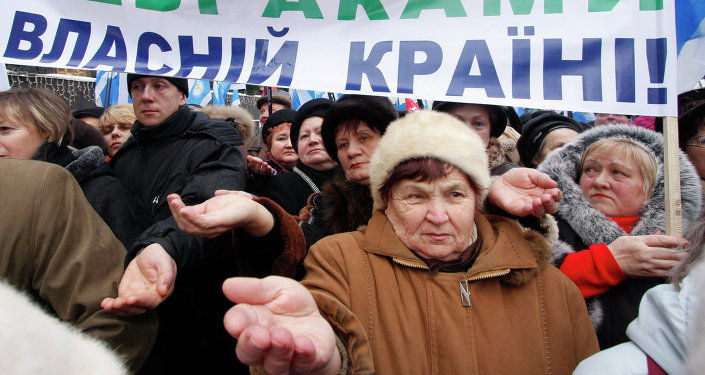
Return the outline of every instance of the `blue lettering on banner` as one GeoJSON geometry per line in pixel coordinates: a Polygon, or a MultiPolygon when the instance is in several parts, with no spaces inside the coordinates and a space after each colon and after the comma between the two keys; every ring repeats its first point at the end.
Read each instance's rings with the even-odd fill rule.
{"type": "Polygon", "coordinates": [[[84,69],[96,69],[99,65],[110,66],[116,71],[123,71],[126,69],[127,59],[127,50],[125,41],[122,33],[119,27],[115,26],[108,26],[106,30],[106,34],[99,48],[90,61],[90,62],[83,66],[84,69]],[[114,46],[115,57],[108,55],[114,46]]]}
{"type": "Polygon", "coordinates": [[[245,57],[246,40],[243,38],[231,38],[231,57],[230,66],[227,74],[224,80],[226,82],[235,82],[239,79],[244,65],[245,57]]]}
{"type": "Polygon", "coordinates": [[[40,37],[47,30],[47,20],[41,15],[17,11],[15,15],[4,57],[26,60],[32,60],[39,56],[43,48],[43,43],[40,37]],[[29,42],[29,48],[25,50],[21,49],[20,45],[22,41],[29,42]],[[33,26],[31,30],[25,31],[27,25],[33,26]]]}
{"type": "Polygon", "coordinates": [[[398,82],[397,89],[398,93],[413,94],[414,78],[417,75],[428,75],[434,73],[440,68],[443,58],[443,52],[440,45],[431,41],[401,41],[400,46],[398,69],[398,82]],[[426,57],[425,61],[418,63],[414,62],[417,51],[424,53],[426,57]]]}
{"type": "MultiPolygon", "coordinates": [[[[646,39],[646,49],[650,83],[655,84],[663,84],[664,80],[666,59],[667,55],[667,38],[660,38],[656,39],[646,39]]],[[[647,100],[648,104],[667,104],[667,89],[663,87],[649,87],[647,90],[647,100]]]]}
{"type": "Polygon", "coordinates": [[[219,71],[222,58],[222,38],[216,37],[208,37],[208,54],[198,54],[194,53],[194,45],[192,36],[179,36],[179,50],[181,61],[181,68],[175,75],[184,77],[188,76],[194,66],[206,67],[206,71],[201,79],[211,80],[215,78],[219,71]]]}
{"type": "Polygon", "coordinates": [[[635,60],[634,39],[630,38],[617,38],[615,41],[615,68],[616,90],[616,98],[617,102],[624,102],[635,103],[635,60]]]}
{"type": "Polygon", "coordinates": [[[361,89],[362,78],[363,74],[366,75],[374,92],[390,92],[383,74],[377,66],[385,54],[392,51],[393,45],[393,41],[383,41],[377,43],[373,46],[367,59],[364,58],[365,42],[351,42],[350,49],[348,67],[348,72],[345,89],[357,91],[361,89]]]}
{"type": "Polygon", "coordinates": [[[73,53],[70,59],[65,65],[75,67],[79,65],[85,55],[90,37],[91,31],[91,24],[88,22],[64,19],[60,19],[53,45],[52,50],[41,58],[40,62],[45,63],[54,63],[60,59],[65,49],[69,33],[77,33],[76,44],[74,48],[73,53]]]}
{"type": "Polygon", "coordinates": [[[519,99],[530,99],[530,85],[531,81],[530,76],[530,39],[512,39],[512,97],[519,99]]]}
{"type": "Polygon", "coordinates": [[[487,97],[494,98],[504,98],[504,94],[488,47],[484,40],[467,40],[463,49],[447,91],[447,96],[462,96],[466,88],[481,88],[485,90],[487,97]],[[469,75],[474,61],[477,61],[480,75],[469,75]]]}
{"type": "Polygon", "coordinates": [[[146,32],[139,36],[137,47],[137,53],[135,65],[135,73],[156,75],[165,74],[173,69],[164,63],[159,69],[152,70],[148,67],[149,55],[149,50],[151,46],[157,46],[161,52],[167,52],[172,50],[172,49],[167,40],[158,34],[151,32],[146,32]]]}
{"type": "Polygon", "coordinates": [[[260,84],[273,75],[280,67],[281,69],[279,80],[277,86],[290,86],[293,76],[295,68],[298,49],[298,41],[286,41],[267,64],[268,45],[269,41],[265,39],[257,39],[255,46],[255,53],[253,65],[248,83],[260,84]]]}
{"type": "Polygon", "coordinates": [[[543,78],[544,99],[553,100],[562,100],[562,76],[567,75],[582,76],[583,91],[583,101],[602,101],[601,53],[602,40],[598,38],[583,38],[582,60],[564,60],[562,56],[562,45],[563,41],[560,39],[544,39],[544,55],[543,78]]]}

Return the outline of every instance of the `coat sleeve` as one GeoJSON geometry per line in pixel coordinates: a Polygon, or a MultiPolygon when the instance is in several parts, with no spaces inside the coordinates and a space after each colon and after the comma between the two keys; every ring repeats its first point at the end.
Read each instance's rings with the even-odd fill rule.
{"type": "MultiPolygon", "coordinates": [[[[361,322],[350,309],[350,294],[346,264],[342,252],[342,248],[333,241],[326,241],[312,245],[304,262],[306,273],[302,284],[307,287],[313,296],[323,317],[327,319],[345,347],[349,361],[348,373],[363,374],[374,374],[374,368],[370,343],[361,322]]],[[[349,240],[354,242],[354,238],[345,236],[349,240]]]]}
{"type": "Polygon", "coordinates": [[[16,260],[32,264],[30,288],[44,301],[59,318],[72,323],[82,331],[106,341],[129,361],[133,370],[140,368],[149,353],[156,337],[157,322],[155,312],[131,318],[120,317],[101,309],[100,304],[103,298],[117,295],[117,287],[122,275],[122,259],[126,250],[87,202],[79,186],[69,174],[62,169],[48,169],[40,188],[36,189],[37,197],[27,197],[27,201],[36,201],[30,222],[26,226],[32,240],[30,249],[15,252],[16,260]]]}
{"type": "Polygon", "coordinates": [[[188,159],[188,164],[184,169],[182,179],[183,183],[181,188],[166,192],[160,197],[154,213],[155,223],[145,230],[133,246],[129,250],[124,264],[129,263],[143,248],[152,243],[158,243],[170,254],[175,261],[180,272],[201,269],[212,261],[219,258],[213,253],[222,249],[222,239],[206,239],[191,235],[179,229],[171,214],[166,199],[166,195],[174,193],[179,194],[186,205],[198,204],[214,196],[215,191],[220,189],[231,190],[243,190],[245,186],[245,175],[246,167],[242,155],[237,147],[207,137],[192,148],[192,153],[188,159]]]}

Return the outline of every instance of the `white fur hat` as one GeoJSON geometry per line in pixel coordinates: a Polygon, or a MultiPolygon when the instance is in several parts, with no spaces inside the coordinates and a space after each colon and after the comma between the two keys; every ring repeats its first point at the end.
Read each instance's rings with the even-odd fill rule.
{"type": "Polygon", "coordinates": [[[375,207],[382,210],[387,206],[381,199],[379,188],[396,166],[405,161],[418,158],[432,158],[448,162],[467,174],[476,186],[481,189],[480,195],[484,197],[490,185],[490,181],[487,152],[481,138],[465,124],[449,114],[426,110],[411,113],[391,123],[380,140],[370,161],[370,184],[375,207]]]}

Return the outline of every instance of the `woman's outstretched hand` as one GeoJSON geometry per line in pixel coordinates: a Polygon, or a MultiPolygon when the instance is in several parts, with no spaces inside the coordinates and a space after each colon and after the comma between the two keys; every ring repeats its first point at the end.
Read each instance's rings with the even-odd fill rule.
{"type": "Polygon", "coordinates": [[[336,346],[335,335],[330,325],[320,314],[313,297],[306,288],[294,280],[276,276],[271,276],[263,279],[245,278],[232,278],[224,281],[223,288],[226,297],[237,304],[226,313],[224,323],[227,332],[238,339],[236,353],[239,359],[245,364],[253,366],[262,365],[266,372],[271,374],[290,373],[325,374],[337,374],[341,365],[341,358],[336,346]]]}

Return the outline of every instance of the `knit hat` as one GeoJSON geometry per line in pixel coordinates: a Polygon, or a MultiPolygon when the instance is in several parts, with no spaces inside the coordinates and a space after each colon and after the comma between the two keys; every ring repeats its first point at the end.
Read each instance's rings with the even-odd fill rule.
{"type": "Polygon", "coordinates": [[[132,83],[137,79],[143,77],[158,77],[163,78],[170,82],[174,85],[183,93],[187,96],[189,95],[188,80],[184,78],[163,76],[138,74],[132,73],[128,73],[127,78],[127,83],[128,93],[131,98],[131,91],[132,83]]]}
{"type": "Polygon", "coordinates": [[[388,127],[385,134],[379,141],[370,161],[370,183],[372,195],[376,208],[385,209],[387,204],[383,201],[379,191],[382,184],[396,166],[408,160],[423,158],[434,158],[451,164],[469,176],[471,181],[481,190],[480,195],[484,198],[490,185],[490,179],[488,165],[488,159],[483,142],[477,134],[462,122],[449,114],[425,110],[409,113],[402,118],[391,123],[388,127]]]}
{"type": "Polygon", "coordinates": [[[491,136],[496,138],[502,135],[507,125],[507,115],[501,106],[476,103],[465,103],[441,101],[434,101],[431,110],[448,113],[455,105],[472,104],[478,105],[487,110],[490,116],[491,128],[491,136]]]}
{"type": "Polygon", "coordinates": [[[389,99],[385,97],[351,94],[347,94],[339,98],[330,108],[323,122],[322,129],[322,136],[324,145],[327,152],[332,159],[339,163],[335,138],[339,124],[350,120],[358,120],[367,124],[372,129],[376,129],[383,135],[389,123],[398,118],[398,113],[396,109],[389,99]]]}
{"type": "Polygon", "coordinates": [[[296,114],[293,119],[290,131],[290,136],[293,148],[298,154],[298,139],[301,126],[303,121],[311,117],[320,117],[325,118],[329,109],[334,102],[332,100],[324,98],[317,98],[304,103],[296,112],[296,114]]]}
{"type": "Polygon", "coordinates": [[[523,165],[527,167],[535,167],[533,160],[540,151],[544,140],[547,135],[554,130],[561,128],[573,129],[580,134],[584,129],[580,123],[568,117],[550,111],[542,113],[526,122],[523,127],[521,136],[517,143],[517,148],[523,165]]]}
{"type": "Polygon", "coordinates": [[[263,126],[261,130],[261,137],[263,142],[266,142],[266,139],[269,135],[271,129],[281,124],[286,122],[291,123],[293,120],[297,112],[293,110],[289,109],[282,109],[271,114],[263,126]]]}
{"type": "MultiPolygon", "coordinates": [[[[292,109],[292,101],[290,96],[288,92],[281,90],[274,90],[272,97],[272,103],[277,103],[282,105],[288,109],[292,109]]],[[[264,103],[268,103],[268,96],[266,95],[259,98],[256,102],[256,107],[258,111],[264,103]]]]}

